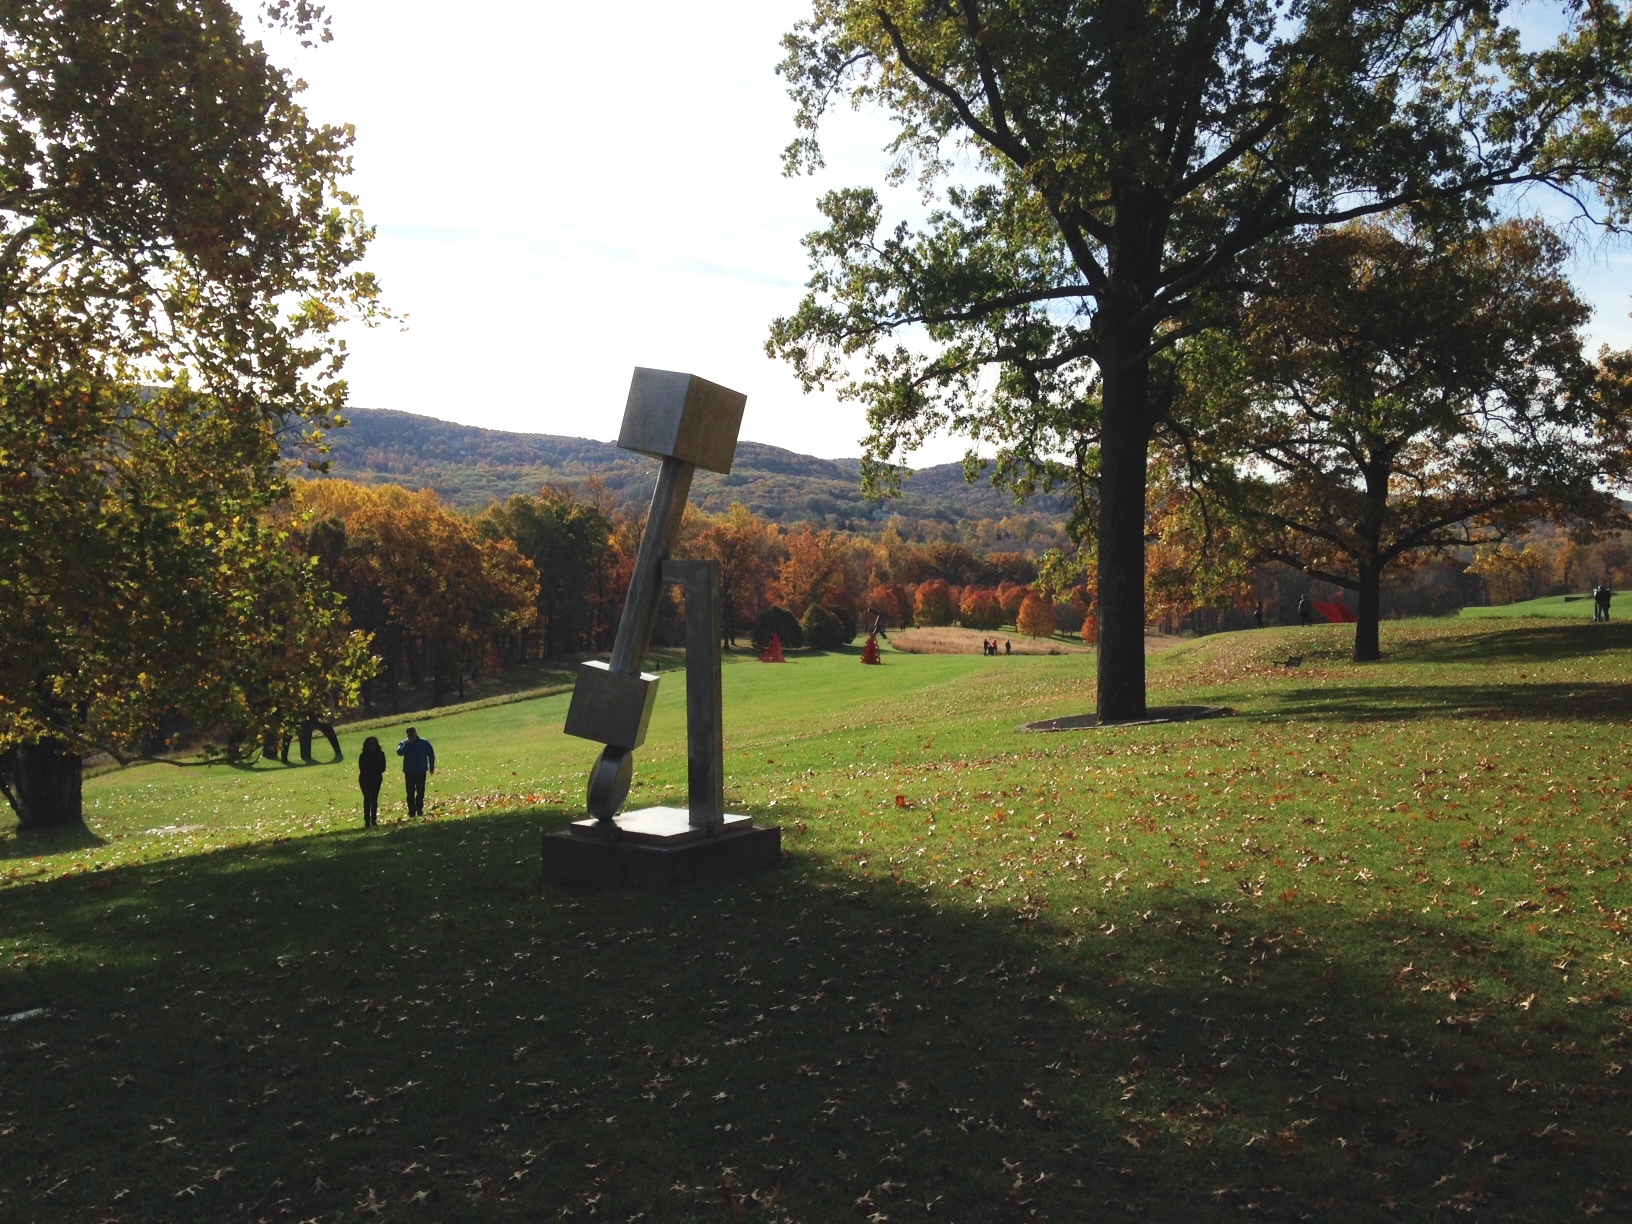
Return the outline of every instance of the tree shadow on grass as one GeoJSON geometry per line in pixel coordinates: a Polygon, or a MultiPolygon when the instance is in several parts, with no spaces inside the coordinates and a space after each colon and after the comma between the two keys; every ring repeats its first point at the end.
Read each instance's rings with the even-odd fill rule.
{"type": "Polygon", "coordinates": [[[1588,624],[1524,625],[1465,635],[1447,634],[1419,640],[1404,640],[1390,644],[1387,661],[1404,663],[1551,662],[1585,658],[1632,648],[1632,622],[1588,624]]]}
{"type": "MultiPolygon", "coordinates": [[[[0,861],[45,857],[102,846],[106,841],[80,822],[67,825],[42,829],[22,830],[14,824],[0,830],[0,861]]],[[[9,819],[11,814],[5,809],[0,809],[0,819],[9,819]]]]}
{"type": "Polygon", "coordinates": [[[51,1007],[0,1054],[0,1123],[10,1155],[0,1173],[0,1213],[35,1219],[351,1218],[359,1212],[453,1220],[583,1217],[672,1221],[950,1218],[962,1221],[1358,1217],[1471,1206],[1485,1219],[1559,1219],[1623,1182],[1624,1099],[1599,1047],[1622,1031],[1606,1005],[1567,1006],[1555,972],[1504,929],[1353,913],[1310,898],[1102,890],[1092,863],[998,892],[984,909],[972,888],[930,888],[801,849],[797,809],[781,817],[793,852],[784,868],[732,883],[606,894],[534,890],[540,832],[564,825],[568,813],[507,815],[310,838],[113,872],[109,889],[66,878],[7,895],[12,931],[45,930],[62,957],[9,969],[3,1011],[51,1007]]]}
{"type": "Polygon", "coordinates": [[[1508,719],[1522,717],[1562,721],[1621,722],[1632,718],[1632,687],[1622,683],[1581,683],[1393,686],[1329,683],[1320,687],[1288,689],[1264,695],[1256,704],[1258,712],[1304,719],[1323,719],[1350,722],[1394,721],[1422,717],[1446,717],[1508,719]]]}

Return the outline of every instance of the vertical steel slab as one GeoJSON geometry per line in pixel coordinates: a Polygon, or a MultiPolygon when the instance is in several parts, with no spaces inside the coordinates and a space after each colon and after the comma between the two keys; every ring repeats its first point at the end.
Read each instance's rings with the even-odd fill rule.
{"type": "Polygon", "coordinates": [[[721,571],[717,560],[668,560],[662,567],[665,581],[682,585],[685,599],[689,825],[714,829],[723,824],[725,813],[723,795],[723,729],[721,643],[723,637],[721,571]]]}

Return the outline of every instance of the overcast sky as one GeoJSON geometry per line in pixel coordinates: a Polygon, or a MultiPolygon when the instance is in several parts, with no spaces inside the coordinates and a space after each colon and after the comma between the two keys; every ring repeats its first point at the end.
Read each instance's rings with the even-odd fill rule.
{"type": "MultiPolygon", "coordinates": [[[[369,256],[390,304],[407,322],[354,335],[348,373],[354,406],[397,409],[489,428],[614,439],[631,371],[637,365],[690,371],[748,394],[742,437],[824,457],[857,456],[866,424],[860,407],[803,393],[788,369],[762,352],[769,320],[795,307],[808,273],[800,238],[820,224],[814,200],[829,187],[879,183],[891,129],[881,117],[841,114],[823,139],[829,168],[817,178],[783,178],[779,155],[793,134],[792,106],[775,71],[781,37],[808,9],[808,0],[710,0],[706,5],[634,0],[604,7],[552,0],[464,0],[454,17],[443,0],[328,0],[335,40],[310,51],[277,53],[309,83],[304,102],[314,117],[356,126],[354,187],[379,234],[369,256]]],[[[1620,346],[1632,345],[1628,295],[1632,255],[1588,245],[1577,260],[1577,283],[1598,308],[1593,337],[1620,346]]],[[[915,466],[958,458],[964,444],[948,438],[918,453],[915,466]]]]}

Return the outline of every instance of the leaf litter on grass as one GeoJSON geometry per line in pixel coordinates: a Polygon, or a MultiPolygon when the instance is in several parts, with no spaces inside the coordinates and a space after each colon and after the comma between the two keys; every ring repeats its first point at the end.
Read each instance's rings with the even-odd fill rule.
{"type": "MultiPolygon", "coordinates": [[[[1627,725],[1513,712],[1503,694],[1511,684],[1551,685],[1581,657],[1555,642],[1464,660],[1464,631],[1406,624],[1384,639],[1401,661],[1357,670],[1334,659],[1326,706],[1310,702],[1298,677],[1243,678],[1221,655],[1281,650],[1273,641],[1200,641],[1153,668],[1155,684],[1206,701],[1211,683],[1238,687],[1236,720],[1036,738],[1011,732],[1002,702],[1078,702],[1092,686],[1080,660],[1030,660],[1004,673],[947,672],[908,699],[857,704],[852,659],[806,665],[795,687],[762,675],[735,713],[755,720],[798,696],[801,738],[750,731],[759,751],[731,758],[733,792],[782,823],[792,858],[782,871],[740,883],[647,894],[533,893],[538,832],[569,819],[561,804],[506,806],[533,793],[479,788],[447,797],[447,817],[368,836],[268,812],[254,844],[103,870],[104,890],[79,872],[12,888],[0,958],[7,988],[51,1003],[49,1027],[1,1036],[0,1125],[19,1154],[0,1182],[0,1212],[35,1218],[349,1218],[431,1208],[435,1218],[829,1219],[934,1215],[973,1220],[1471,1213],[1487,1219],[1546,1219],[1626,1209],[1627,725]],[[1456,715],[1420,712],[1436,685],[1492,700],[1456,715]],[[1402,715],[1345,719],[1343,684],[1402,715]]],[[[1587,643],[1597,677],[1624,684],[1632,652],[1587,643]]],[[[653,753],[652,790],[677,786],[673,740],[653,753]]]]}

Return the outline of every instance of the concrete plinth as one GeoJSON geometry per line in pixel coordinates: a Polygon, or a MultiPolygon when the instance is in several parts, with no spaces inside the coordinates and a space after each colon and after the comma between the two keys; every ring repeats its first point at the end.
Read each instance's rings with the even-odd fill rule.
{"type": "MultiPolygon", "coordinates": [[[[685,810],[657,808],[623,815],[617,819],[621,834],[613,840],[591,827],[551,833],[543,838],[541,877],[544,883],[613,888],[642,887],[732,878],[776,866],[781,860],[780,828],[755,826],[749,817],[728,814],[725,826],[710,836],[705,829],[689,827],[685,810]]],[[[596,822],[584,821],[578,824],[592,827],[596,822]]]]}

